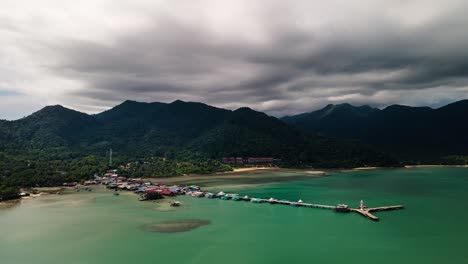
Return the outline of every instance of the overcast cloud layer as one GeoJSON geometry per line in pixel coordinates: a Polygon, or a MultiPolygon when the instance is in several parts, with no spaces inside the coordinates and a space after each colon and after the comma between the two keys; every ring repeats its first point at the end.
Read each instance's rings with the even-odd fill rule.
{"type": "Polygon", "coordinates": [[[314,110],[330,103],[350,102],[357,105],[366,104],[381,107],[391,104],[424,105],[437,106],[454,101],[468,98],[468,1],[409,1],[349,0],[345,1],[205,0],[142,1],[138,0],[73,0],[2,0],[0,11],[0,118],[12,119],[19,118],[49,104],[60,104],[89,113],[99,112],[127,100],[171,102],[177,99],[202,102],[229,109],[246,106],[278,116],[314,110]]]}

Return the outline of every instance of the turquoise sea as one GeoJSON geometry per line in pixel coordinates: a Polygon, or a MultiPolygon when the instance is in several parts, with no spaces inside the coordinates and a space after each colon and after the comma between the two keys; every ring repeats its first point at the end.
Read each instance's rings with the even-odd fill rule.
{"type": "MultiPolygon", "coordinates": [[[[276,198],[334,205],[342,202],[356,207],[362,198],[369,207],[402,204],[406,206],[404,210],[375,213],[382,220],[374,222],[354,213],[337,213],[330,210],[265,204],[256,204],[248,202],[215,200],[182,196],[176,198],[183,203],[179,208],[168,207],[169,200],[161,202],[138,202],[132,193],[115,196],[103,189],[94,189],[92,193],[84,192],[61,195],[49,195],[25,201],[15,207],[0,210],[0,264],[46,264],[55,263],[82,264],[159,263],[267,263],[393,263],[468,263],[468,168],[425,168],[397,169],[344,172],[331,172],[330,176],[285,182],[263,183],[224,191],[234,191],[244,195],[267,198],[272,197],[276,198]],[[144,227],[164,220],[205,220],[208,224],[186,232],[168,233],[153,232],[144,227]]],[[[302,173],[289,171],[265,172],[273,178],[283,173],[302,173]]]]}

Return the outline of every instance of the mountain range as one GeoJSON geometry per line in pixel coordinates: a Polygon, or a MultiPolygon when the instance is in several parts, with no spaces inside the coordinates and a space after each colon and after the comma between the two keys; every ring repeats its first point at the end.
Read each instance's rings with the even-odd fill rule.
{"type": "Polygon", "coordinates": [[[459,101],[436,109],[425,107],[414,107],[394,105],[381,109],[365,106],[356,107],[349,104],[328,105],[320,110],[278,119],[248,108],[240,108],[234,111],[218,108],[200,103],[178,101],[170,103],[147,103],[127,101],[99,114],[91,115],[72,110],[59,105],[48,106],[24,118],[13,121],[0,120],[0,151],[8,154],[41,153],[61,159],[74,158],[89,155],[104,156],[107,149],[112,148],[117,156],[127,160],[152,156],[183,160],[221,159],[226,156],[266,156],[282,159],[285,166],[342,167],[365,166],[397,166],[402,163],[444,163],[447,156],[468,156],[468,126],[465,115],[468,111],[468,100],[459,101]]]}
{"type": "Polygon", "coordinates": [[[275,118],[248,108],[241,108],[233,111],[219,108],[200,103],[178,101],[170,103],[146,103],[127,101],[107,111],[94,115],[90,115],[59,106],[48,106],[24,118],[13,121],[0,121],[0,151],[11,153],[39,152],[60,158],[62,154],[73,158],[88,155],[105,155],[107,149],[112,148],[117,156],[130,160],[140,157],[156,156],[182,160],[219,159],[226,156],[266,156],[281,159],[286,166],[341,167],[370,166],[399,166],[396,159],[372,147],[350,140],[337,139],[313,134],[291,126],[275,118]]]}
{"type": "Polygon", "coordinates": [[[328,137],[344,139],[353,139],[373,146],[383,151],[395,155],[406,162],[416,162],[429,163],[440,162],[444,157],[457,155],[462,156],[468,155],[468,100],[463,100],[435,109],[428,107],[413,107],[398,105],[394,105],[381,109],[364,106],[355,107],[349,104],[328,105],[322,109],[315,111],[281,118],[281,120],[288,124],[308,132],[328,137]]]}

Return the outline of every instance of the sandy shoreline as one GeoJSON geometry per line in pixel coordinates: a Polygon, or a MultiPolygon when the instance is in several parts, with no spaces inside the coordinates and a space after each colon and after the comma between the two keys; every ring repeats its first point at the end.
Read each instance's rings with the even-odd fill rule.
{"type": "Polygon", "coordinates": [[[145,178],[145,180],[157,183],[158,182],[162,182],[170,184],[182,183],[187,182],[193,182],[195,185],[197,181],[216,180],[229,180],[244,179],[267,178],[273,179],[278,178],[285,178],[290,177],[297,176],[297,174],[305,174],[304,176],[308,177],[312,176],[314,177],[327,175],[327,171],[317,170],[307,170],[289,169],[274,167],[259,167],[257,168],[243,168],[235,169],[234,171],[210,174],[198,174],[179,176],[171,177],[149,178],[145,178]],[[266,172],[281,172],[285,175],[279,175],[271,176],[266,172]]]}
{"type": "Polygon", "coordinates": [[[145,181],[150,181],[154,183],[162,182],[168,185],[198,185],[209,191],[231,190],[249,188],[254,188],[260,185],[275,183],[297,181],[306,179],[326,176],[329,173],[319,170],[307,170],[289,169],[274,167],[259,167],[255,168],[242,168],[229,172],[201,175],[187,175],[175,177],[161,178],[146,178],[145,181]]]}
{"type": "Polygon", "coordinates": [[[355,168],[351,169],[353,170],[369,170],[382,169],[382,167],[357,167],[355,168]]]}
{"type": "Polygon", "coordinates": [[[423,168],[440,167],[453,167],[464,168],[468,168],[468,165],[405,165],[404,168],[423,168]]]}
{"type": "Polygon", "coordinates": [[[236,168],[232,171],[223,172],[222,174],[240,173],[248,172],[259,171],[265,170],[270,171],[281,170],[281,168],[277,167],[247,167],[245,168],[236,168]]]}
{"type": "MultiPolygon", "coordinates": [[[[45,195],[58,195],[62,194],[66,191],[74,190],[73,189],[73,187],[68,187],[59,186],[55,187],[37,187],[25,189],[21,189],[21,192],[25,192],[30,194],[28,196],[24,196],[17,199],[4,201],[0,202],[0,209],[13,207],[21,203],[22,202],[30,200],[41,197],[45,195]],[[32,193],[31,189],[32,190],[33,190],[37,193],[32,193]]],[[[79,186],[82,187],[84,186],[79,186]]]]}

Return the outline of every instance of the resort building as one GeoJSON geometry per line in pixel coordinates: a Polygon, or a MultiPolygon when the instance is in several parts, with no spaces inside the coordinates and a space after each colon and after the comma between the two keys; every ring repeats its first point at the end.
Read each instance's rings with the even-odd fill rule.
{"type": "Polygon", "coordinates": [[[226,164],[249,165],[268,164],[273,164],[277,163],[282,160],[271,157],[225,157],[221,160],[226,164]]]}

